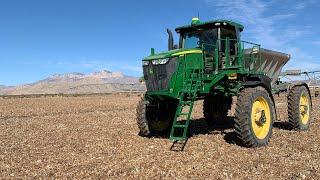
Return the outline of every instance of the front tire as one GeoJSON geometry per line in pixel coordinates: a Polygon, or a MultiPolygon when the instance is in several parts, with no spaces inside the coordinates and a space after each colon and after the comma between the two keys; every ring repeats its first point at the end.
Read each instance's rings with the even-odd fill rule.
{"type": "Polygon", "coordinates": [[[267,145],[271,137],[272,133],[273,124],[275,116],[275,111],[274,104],[269,94],[265,88],[259,86],[254,88],[246,88],[241,91],[238,96],[237,101],[235,116],[235,131],[239,140],[244,146],[249,147],[258,147],[267,145]]]}
{"type": "Polygon", "coordinates": [[[174,101],[163,102],[159,101],[150,102],[142,98],[139,103],[137,107],[137,124],[140,131],[139,134],[141,136],[146,136],[144,137],[153,136],[164,136],[168,135],[169,131],[170,131],[176,110],[178,104],[174,101]]]}

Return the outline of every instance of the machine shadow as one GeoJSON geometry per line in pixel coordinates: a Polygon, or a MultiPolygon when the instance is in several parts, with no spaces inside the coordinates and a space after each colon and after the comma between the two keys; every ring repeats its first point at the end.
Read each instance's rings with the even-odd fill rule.
{"type": "MultiPolygon", "coordinates": [[[[227,143],[231,144],[235,144],[242,147],[245,147],[239,140],[237,137],[237,133],[236,135],[235,131],[231,131],[233,132],[229,132],[225,133],[224,139],[227,143]]],[[[273,127],[276,128],[284,130],[291,130],[291,128],[288,122],[284,121],[277,121],[273,123],[273,127]]]]}
{"type": "MultiPolygon", "coordinates": [[[[230,129],[232,129],[234,124],[233,118],[230,117],[224,124],[217,124],[212,126],[208,126],[205,119],[203,118],[196,119],[192,119],[190,122],[188,133],[188,138],[190,138],[194,136],[208,134],[224,134],[224,131],[230,129]]],[[[146,136],[149,138],[161,138],[159,139],[165,138],[163,139],[169,138],[169,131],[167,134],[163,135],[158,135],[146,136]]],[[[185,123],[185,119],[181,121],[182,124],[185,123]]],[[[144,137],[146,137],[140,134],[138,134],[139,136],[144,137]]]]}
{"type": "MultiPolygon", "coordinates": [[[[188,137],[187,141],[181,142],[176,142],[178,141],[173,142],[173,143],[170,149],[174,151],[183,151],[186,145],[188,140],[194,136],[200,135],[211,134],[220,134],[224,135],[224,141],[230,144],[234,144],[239,146],[244,147],[237,137],[237,136],[234,130],[233,131],[234,125],[234,117],[230,117],[222,124],[217,124],[209,127],[204,118],[194,119],[190,121],[190,123],[188,133],[188,137]]],[[[284,130],[291,130],[291,128],[288,122],[286,121],[275,121],[272,127],[284,130]]],[[[159,136],[151,136],[148,138],[158,138],[165,139],[169,138],[169,134],[165,134],[167,135],[159,136]]]]}
{"type": "Polygon", "coordinates": [[[284,130],[291,130],[292,129],[290,125],[287,121],[277,121],[273,123],[273,127],[276,128],[284,130]]]}
{"type": "Polygon", "coordinates": [[[190,138],[194,136],[208,134],[225,134],[225,130],[227,130],[233,128],[233,118],[228,119],[225,124],[217,124],[209,127],[204,118],[199,118],[201,119],[194,119],[190,121],[189,129],[188,134],[188,139],[185,141],[180,142],[178,141],[174,141],[170,149],[172,151],[183,151],[189,139],[190,138]]]}
{"type": "Polygon", "coordinates": [[[224,137],[224,139],[226,143],[238,145],[239,146],[243,147],[245,146],[241,143],[237,137],[237,135],[234,129],[234,117],[230,117],[232,121],[233,125],[232,123],[233,127],[232,125],[233,130],[232,131],[224,132],[223,131],[224,137]]]}
{"type": "Polygon", "coordinates": [[[188,137],[190,138],[194,136],[208,134],[224,134],[224,131],[230,129],[231,129],[234,127],[234,123],[233,118],[229,118],[225,123],[221,124],[217,124],[210,126],[207,124],[205,119],[203,118],[199,118],[201,119],[196,119],[192,120],[190,125],[188,137]]]}

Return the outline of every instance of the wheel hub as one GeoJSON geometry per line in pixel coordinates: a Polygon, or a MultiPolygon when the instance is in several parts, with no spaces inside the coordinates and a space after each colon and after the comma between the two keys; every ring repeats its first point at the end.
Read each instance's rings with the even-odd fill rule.
{"type": "Polygon", "coordinates": [[[301,105],[301,115],[304,116],[308,111],[308,106],[306,105],[301,105]]]}
{"type": "Polygon", "coordinates": [[[261,114],[260,118],[256,121],[258,124],[258,125],[262,126],[266,123],[266,119],[265,112],[263,109],[260,114],[261,114]]]}
{"type": "Polygon", "coordinates": [[[264,139],[268,134],[270,129],[271,123],[271,113],[270,108],[266,100],[262,97],[258,97],[253,104],[252,109],[251,119],[252,123],[252,129],[254,133],[258,139],[264,139]]]}
{"type": "Polygon", "coordinates": [[[309,120],[309,115],[310,111],[309,104],[309,100],[306,94],[302,94],[300,98],[300,117],[301,121],[303,124],[307,124],[309,120]]]}

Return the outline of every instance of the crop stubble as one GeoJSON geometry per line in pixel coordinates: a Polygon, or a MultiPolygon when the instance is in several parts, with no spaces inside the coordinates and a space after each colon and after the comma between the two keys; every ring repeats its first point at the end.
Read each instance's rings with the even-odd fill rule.
{"type": "Polygon", "coordinates": [[[202,116],[202,102],[197,102],[193,116],[194,120],[190,130],[192,136],[189,140],[183,152],[174,152],[169,149],[172,144],[168,139],[158,138],[145,138],[138,136],[138,130],[135,119],[135,106],[140,99],[139,95],[112,95],[81,97],[57,97],[0,99],[0,178],[23,178],[27,177],[46,178],[123,178],[199,178],[226,179],[279,178],[294,179],[299,178],[320,179],[320,145],[319,114],[320,98],[314,98],[313,122],[309,131],[305,132],[288,131],[285,121],[287,117],[285,96],[276,97],[279,122],[276,122],[271,141],[269,146],[256,149],[244,148],[234,144],[234,136],[233,129],[227,126],[211,129],[207,128],[202,116]]]}

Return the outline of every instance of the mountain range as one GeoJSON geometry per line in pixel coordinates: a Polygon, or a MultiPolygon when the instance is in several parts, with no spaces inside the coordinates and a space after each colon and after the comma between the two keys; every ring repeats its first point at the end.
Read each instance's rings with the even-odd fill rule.
{"type": "Polygon", "coordinates": [[[0,85],[0,95],[16,95],[39,94],[76,94],[99,93],[124,92],[125,91],[145,91],[145,84],[140,82],[139,78],[125,75],[120,72],[113,72],[105,70],[101,71],[95,72],[89,74],[77,73],[55,74],[47,78],[33,83],[20,85],[16,86],[8,86],[0,85]]]}

